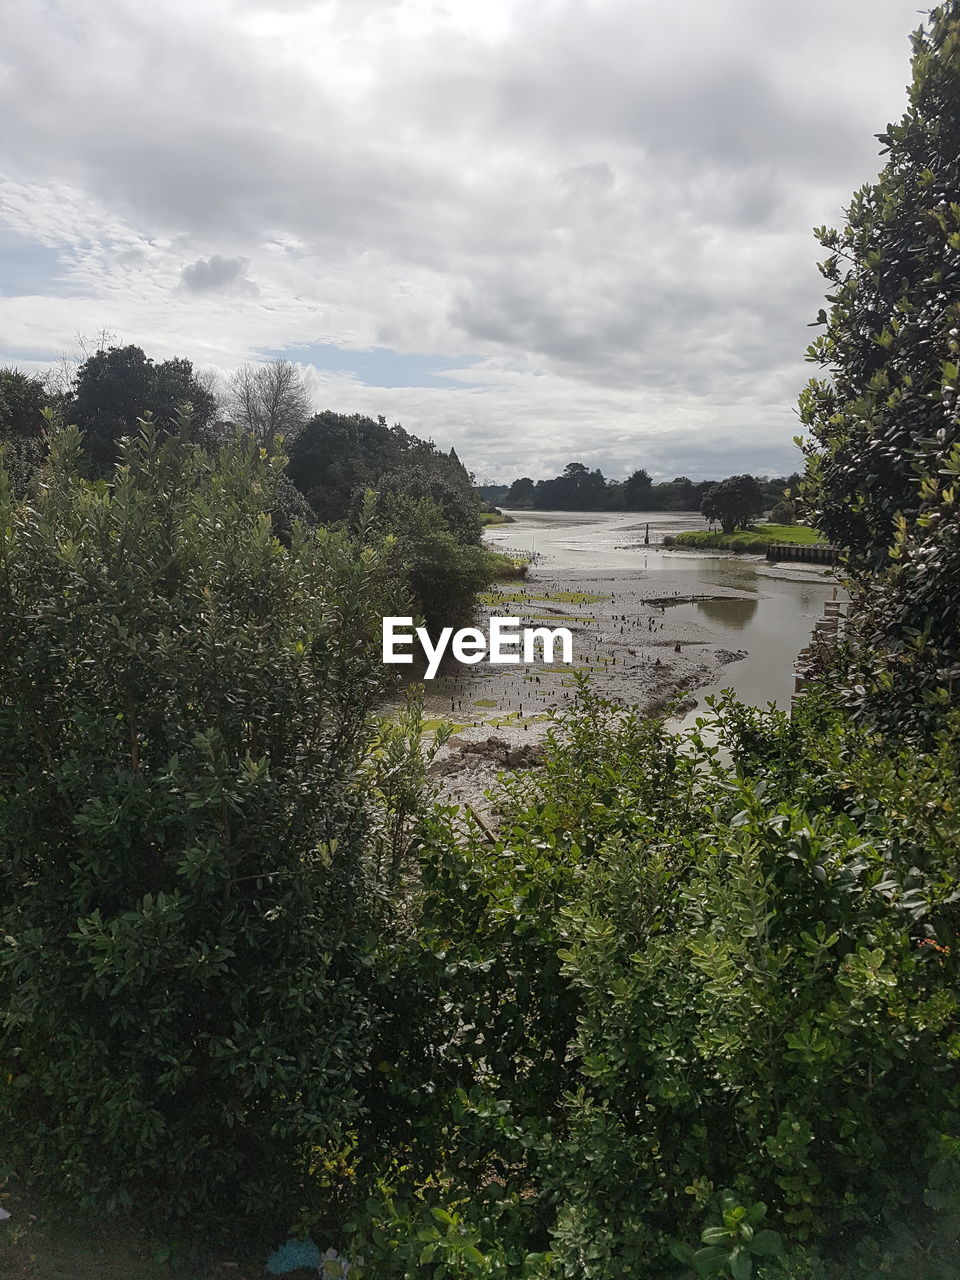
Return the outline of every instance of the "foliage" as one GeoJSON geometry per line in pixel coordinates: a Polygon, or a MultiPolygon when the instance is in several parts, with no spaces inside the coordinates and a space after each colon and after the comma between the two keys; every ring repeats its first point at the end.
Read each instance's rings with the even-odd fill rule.
{"type": "Polygon", "coordinates": [[[784,499],[774,505],[770,513],[770,523],[790,526],[796,524],[796,507],[794,502],[784,499]]]}
{"type": "Polygon", "coordinates": [[[480,533],[479,501],[466,472],[454,453],[444,454],[433,445],[408,434],[399,424],[389,427],[382,416],[375,421],[368,417],[323,411],[312,418],[289,448],[289,475],[311,505],[318,520],[329,523],[348,519],[358,506],[365,489],[406,488],[415,498],[428,497],[441,506],[446,524],[462,542],[478,542],[480,533]]]}
{"type": "Polygon", "coordinates": [[[1,368],[0,373],[0,445],[3,449],[3,464],[7,469],[17,495],[23,494],[43,458],[46,448],[47,420],[45,413],[49,399],[40,380],[13,368],[1,368]]]}
{"type": "Polygon", "coordinates": [[[390,1052],[379,1136],[387,1152],[371,1202],[358,1215],[350,1255],[365,1257],[378,1277],[430,1277],[445,1236],[435,1209],[455,1217],[456,1241],[477,1251],[457,1275],[545,1275],[583,1280],[660,1280],[683,1260],[698,1274],[878,1278],[891,1272],[936,1278],[957,1269],[960,1012],[956,985],[959,887],[955,859],[960,830],[952,796],[960,749],[960,721],[946,725],[933,752],[902,751],[847,725],[821,694],[807,696],[792,720],[725,702],[720,709],[721,747],[699,732],[683,745],[659,727],[582,692],[579,707],[556,726],[542,779],[512,785],[502,800],[503,826],[494,843],[480,830],[465,841],[440,813],[423,838],[420,940],[395,954],[395,980],[419,1016],[390,1052]]]}
{"type": "Polygon", "coordinates": [[[652,497],[653,482],[648,472],[644,468],[639,468],[630,474],[623,485],[623,505],[626,510],[649,510],[652,497]]]}
{"type": "Polygon", "coordinates": [[[960,531],[957,512],[960,471],[960,422],[957,397],[960,333],[960,2],[953,0],[932,10],[928,25],[914,34],[909,106],[901,120],[878,135],[888,159],[878,179],[854,193],[842,231],[819,227],[817,237],[828,253],[820,268],[829,283],[829,314],[821,309],[818,323],[827,326],[807,355],[829,371],[828,379],[811,381],[800,399],[801,417],[810,432],[805,501],[829,539],[844,547],[854,584],[859,640],[848,681],[856,705],[905,728],[935,725],[942,704],[960,701],[960,531]]]}
{"type": "Polygon", "coordinates": [[[746,527],[764,511],[764,497],[759,484],[754,477],[745,474],[730,477],[707,490],[701,503],[701,511],[707,521],[720,523],[724,535],[746,527]]]}
{"type": "MultiPolygon", "coordinates": [[[[644,468],[635,469],[625,481],[605,478],[599,468],[591,471],[582,463],[570,463],[560,476],[535,482],[531,477],[519,477],[507,490],[502,486],[481,486],[479,491],[487,500],[511,508],[635,511],[686,511],[699,509],[704,496],[718,481],[694,481],[685,476],[655,483],[644,468]]],[[[761,478],[757,480],[763,496],[763,506],[772,505],[782,499],[785,491],[800,481],[798,474],[789,477],[761,478]]]]}
{"type": "Polygon", "coordinates": [[[80,480],[81,436],[75,428],[55,435],[34,501],[20,506],[0,472],[0,1034],[2,1127],[19,1167],[56,1188],[57,1200],[97,1214],[125,1209],[231,1233],[296,1204],[314,1146],[337,1139],[359,1114],[377,1016],[367,945],[371,917],[365,791],[359,779],[368,710],[382,692],[378,617],[399,603],[390,595],[388,550],[337,534],[294,529],[289,549],[279,545],[267,515],[281,462],[264,460],[252,442],[227,446],[216,456],[188,442],[189,423],[165,440],[151,424],[120,446],[120,463],[110,483],[80,480]]]}
{"type": "Polygon", "coordinates": [[[402,580],[407,584],[417,611],[423,617],[428,628],[435,630],[447,624],[469,620],[478,595],[496,576],[497,566],[491,555],[476,543],[460,541],[446,523],[442,507],[428,496],[417,497],[401,483],[389,483],[377,494],[370,493],[372,508],[381,527],[395,536],[393,561],[402,580]]]}
{"type": "Polygon", "coordinates": [[[91,472],[95,476],[108,475],[119,455],[119,439],[137,431],[139,419],[152,414],[161,432],[174,431],[178,411],[183,404],[190,404],[192,430],[200,436],[211,420],[215,406],[214,396],[194,375],[192,362],[181,357],[155,363],[137,345],[96,350],[79,366],[65,412],[68,421],[80,429],[91,472]]]}

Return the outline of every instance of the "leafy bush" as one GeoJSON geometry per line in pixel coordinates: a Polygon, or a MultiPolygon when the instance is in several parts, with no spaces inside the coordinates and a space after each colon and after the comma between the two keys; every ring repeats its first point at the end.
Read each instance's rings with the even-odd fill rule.
{"type": "Polygon", "coordinates": [[[960,398],[960,275],[956,263],[960,236],[960,2],[953,0],[932,9],[927,26],[915,33],[909,104],[903,118],[879,135],[887,160],[878,180],[855,192],[841,231],[821,227],[816,234],[827,255],[820,268],[829,285],[829,313],[822,308],[818,320],[826,329],[809,349],[807,357],[825,367],[829,377],[811,381],[800,398],[801,419],[809,429],[807,478],[801,496],[830,540],[843,547],[855,587],[856,643],[847,681],[854,707],[902,732],[933,732],[943,705],[960,705],[960,398]]]}
{"type": "Polygon", "coordinates": [[[366,943],[371,913],[365,859],[367,819],[360,775],[368,710],[382,691],[378,617],[397,605],[386,588],[390,560],[383,548],[295,526],[287,549],[274,538],[269,517],[281,461],[266,462],[252,444],[227,446],[216,457],[186,441],[186,420],[179,435],[161,440],[152,425],[124,444],[112,484],[79,479],[81,440],[75,428],[56,435],[33,502],[18,505],[0,472],[0,1060],[0,1122],[20,1168],[56,1186],[57,1199],[99,1212],[134,1206],[139,1215],[182,1218],[233,1234],[265,1213],[291,1212],[314,1147],[337,1139],[358,1115],[377,1017],[366,943]]]}
{"type": "Polygon", "coordinates": [[[45,413],[49,399],[41,382],[16,368],[0,368],[0,444],[3,450],[3,465],[9,473],[14,490],[18,495],[25,492],[42,459],[46,449],[47,420],[45,413]]]}
{"type": "Polygon", "coordinates": [[[470,1245],[472,1265],[450,1275],[545,1275],[582,1280],[659,1280],[682,1262],[699,1274],[877,1277],[896,1271],[935,1279],[957,1269],[960,1016],[956,987],[960,824],[951,798],[960,754],[960,723],[949,724],[930,755],[902,752],[848,728],[821,695],[807,697],[793,718],[722,704],[719,747],[697,732],[683,745],[656,725],[586,694],[556,728],[543,778],[511,785],[503,799],[504,826],[494,843],[479,831],[465,841],[441,813],[424,837],[421,941],[396,957],[395,980],[420,1012],[408,1054],[396,1048],[385,1073],[395,1119],[372,1200],[358,1218],[353,1249],[378,1277],[429,1277],[444,1249],[470,1245]]]}
{"type": "Polygon", "coordinates": [[[796,520],[796,511],[795,504],[791,501],[784,499],[774,505],[770,513],[770,523],[790,526],[795,524],[796,520]]]}
{"type": "Polygon", "coordinates": [[[418,497],[401,486],[388,485],[376,494],[370,493],[367,499],[382,529],[394,536],[394,562],[399,576],[408,586],[416,609],[430,629],[437,630],[444,625],[467,621],[474,610],[477,594],[490,584],[497,573],[497,563],[479,543],[462,541],[447,523],[441,506],[429,497],[418,497]]]}

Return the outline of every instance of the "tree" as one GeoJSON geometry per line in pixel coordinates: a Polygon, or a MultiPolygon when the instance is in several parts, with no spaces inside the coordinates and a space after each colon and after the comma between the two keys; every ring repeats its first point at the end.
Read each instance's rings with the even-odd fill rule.
{"type": "Polygon", "coordinates": [[[648,472],[643,467],[632,472],[623,485],[624,506],[626,510],[635,511],[641,511],[649,508],[652,490],[652,480],[648,472]]]}
{"type": "Polygon", "coordinates": [[[406,489],[415,500],[426,496],[442,510],[445,522],[460,542],[479,543],[482,525],[479,499],[469,476],[454,452],[442,453],[432,442],[419,440],[397,424],[390,428],[382,415],[375,421],[367,416],[338,414],[327,410],[313,416],[290,446],[288,469],[290,477],[309,502],[318,520],[328,522],[351,519],[361,508],[366,489],[406,489]]]}
{"type": "Polygon", "coordinates": [[[82,431],[84,448],[95,475],[107,474],[118,457],[118,440],[137,432],[139,420],[149,414],[154,416],[160,434],[172,431],[178,409],[185,404],[191,405],[191,422],[194,433],[202,433],[212,418],[216,403],[213,394],[193,376],[193,362],[184,358],[176,358],[155,364],[138,345],[97,350],[78,367],[72,397],[66,408],[68,419],[82,431]]]}
{"type": "Polygon", "coordinates": [[[960,701],[960,337],[960,5],[954,0],[933,10],[927,27],[915,32],[908,111],[879,136],[888,160],[878,179],[855,192],[842,231],[820,227],[816,234],[828,254],[820,269],[830,285],[830,311],[821,310],[817,323],[827,326],[807,355],[829,371],[829,378],[811,381],[800,398],[801,418],[810,431],[803,498],[825,535],[843,548],[854,598],[858,657],[849,682],[857,700],[870,714],[917,721],[921,702],[934,721],[943,701],[960,701]]]}
{"type": "Polygon", "coordinates": [[[517,509],[531,507],[534,501],[534,481],[529,477],[522,477],[515,480],[502,500],[504,506],[517,509]]]}
{"type": "Polygon", "coordinates": [[[40,463],[46,449],[47,422],[43,413],[49,401],[42,381],[14,368],[2,368],[0,372],[0,445],[4,448],[5,465],[10,473],[16,493],[22,494],[40,463]]]}
{"type": "Polygon", "coordinates": [[[795,503],[785,499],[776,504],[771,510],[770,515],[770,522],[775,524],[792,525],[796,523],[796,514],[795,503]]]}
{"type": "Polygon", "coordinates": [[[702,499],[701,512],[707,520],[720,522],[724,534],[732,533],[738,529],[747,527],[764,509],[763,495],[759,484],[755,478],[747,474],[730,477],[710,488],[702,499]]]}
{"type": "Polygon", "coordinates": [[[226,401],[229,411],[238,425],[250,432],[260,445],[272,454],[279,436],[290,443],[304,426],[311,414],[312,404],[299,367],[280,356],[269,362],[257,364],[243,363],[229,379],[226,401]]]}
{"type": "Polygon", "coordinates": [[[534,488],[534,506],[539,509],[576,510],[601,510],[605,507],[606,483],[600,470],[592,471],[580,461],[567,464],[562,474],[552,479],[539,481],[534,488]]]}
{"type": "Polygon", "coordinates": [[[313,1152],[356,1122],[377,1017],[366,945],[372,910],[364,861],[369,824],[360,780],[369,712],[385,687],[379,650],[380,616],[403,610],[389,571],[389,547],[324,532],[297,531],[288,550],[274,539],[268,515],[281,463],[264,461],[250,439],[213,452],[190,443],[183,431],[164,440],[152,425],[120,445],[120,466],[106,485],[80,479],[81,437],[74,427],[54,435],[42,485],[30,504],[17,504],[0,470],[0,1035],[2,1127],[21,1166],[52,1182],[64,1200],[98,1213],[131,1205],[189,1221],[194,1231],[265,1211],[288,1215],[313,1152]]]}

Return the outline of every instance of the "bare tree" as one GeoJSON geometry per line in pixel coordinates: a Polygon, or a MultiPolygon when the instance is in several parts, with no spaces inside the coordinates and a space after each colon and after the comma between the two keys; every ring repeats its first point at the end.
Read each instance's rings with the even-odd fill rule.
{"type": "Polygon", "coordinates": [[[267,363],[255,364],[245,363],[238,368],[229,380],[226,402],[233,420],[251,433],[264,448],[272,452],[278,435],[290,440],[298,433],[312,413],[312,403],[298,367],[280,356],[267,363]]]}
{"type": "Polygon", "coordinates": [[[41,376],[46,391],[56,405],[62,407],[71,395],[80,365],[98,352],[118,344],[118,335],[104,326],[95,335],[89,335],[79,331],[74,335],[75,349],[73,353],[62,350],[58,353],[55,363],[46,369],[41,376]]]}
{"type": "Polygon", "coordinates": [[[209,394],[213,403],[211,414],[211,419],[219,418],[224,409],[227,396],[222,376],[214,367],[206,366],[201,368],[194,368],[192,377],[196,384],[209,394]]]}

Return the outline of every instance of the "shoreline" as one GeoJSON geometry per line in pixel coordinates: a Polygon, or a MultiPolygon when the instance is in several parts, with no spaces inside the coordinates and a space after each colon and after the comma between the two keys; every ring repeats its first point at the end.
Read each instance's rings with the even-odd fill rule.
{"type": "Polygon", "coordinates": [[[716,633],[690,619],[671,616],[671,606],[706,601],[753,599],[749,592],[719,588],[712,592],[660,591],[652,597],[650,575],[636,574],[633,582],[622,573],[556,569],[535,564],[524,581],[500,583],[482,598],[483,615],[519,616],[523,625],[567,626],[575,636],[573,664],[518,664],[503,668],[481,664],[467,669],[449,664],[434,681],[424,682],[424,717],[429,724],[443,721],[454,726],[453,735],[433,764],[432,773],[441,783],[441,801],[471,805],[486,822],[493,817],[484,793],[505,769],[528,767],[549,728],[548,710],[569,704],[574,694],[574,673],[588,673],[595,690],[611,701],[640,708],[643,714],[654,715],[679,697],[681,712],[697,706],[696,691],[716,683],[725,667],[747,656],[746,650],[731,650],[716,633]]]}

